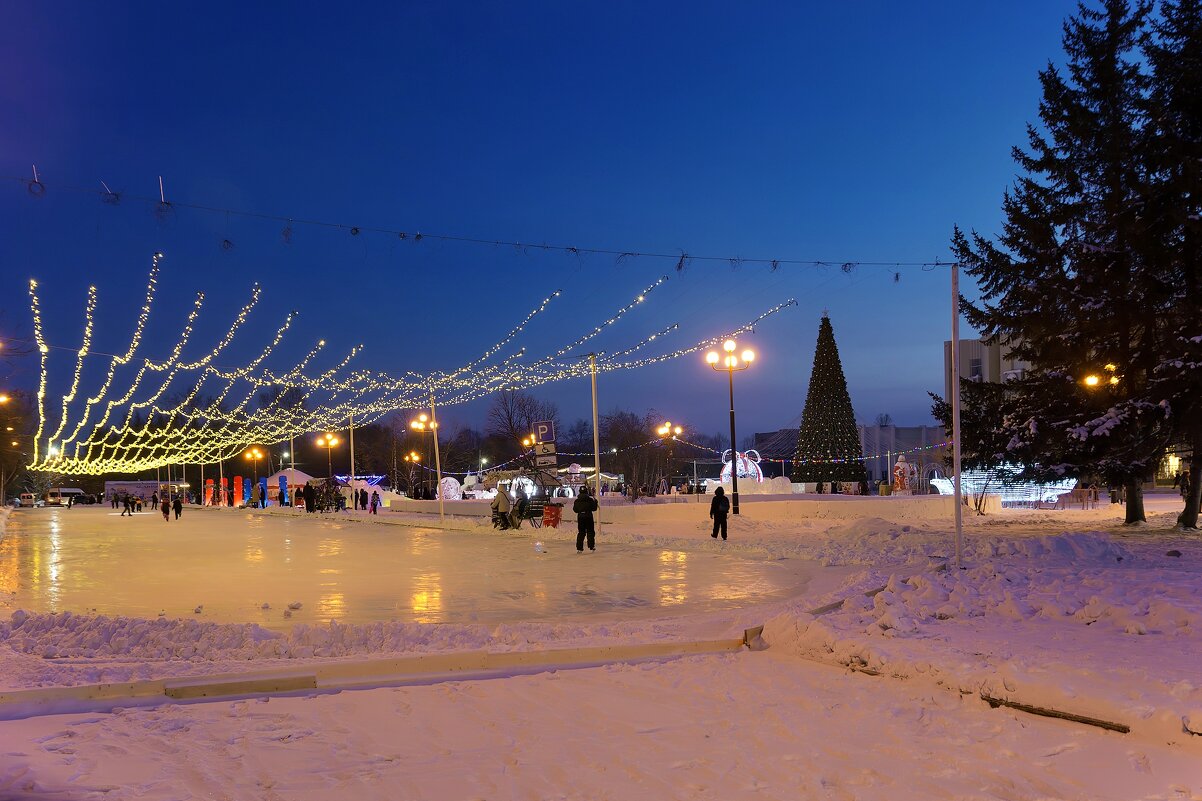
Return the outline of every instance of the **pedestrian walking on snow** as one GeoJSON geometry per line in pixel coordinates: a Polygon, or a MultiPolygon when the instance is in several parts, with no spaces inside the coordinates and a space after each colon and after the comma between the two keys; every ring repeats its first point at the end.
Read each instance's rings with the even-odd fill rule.
{"type": "Polygon", "coordinates": [[[178,520],[180,518],[182,511],[182,502],[181,498],[178,494],[174,499],[174,500],[172,505],[175,519],[178,520]]]}
{"type": "Polygon", "coordinates": [[[120,516],[133,516],[131,500],[128,495],[122,496],[123,510],[120,516]]]}
{"type": "Polygon", "coordinates": [[[170,502],[165,495],[161,503],[161,511],[165,522],[168,522],[170,518],[170,502]]]}
{"type": "Polygon", "coordinates": [[[595,551],[595,523],[593,514],[598,508],[598,501],[590,494],[587,486],[582,486],[579,494],[573,504],[573,511],[577,517],[578,531],[576,543],[577,552],[583,553],[586,538],[589,551],[595,551]]]}
{"type": "Polygon", "coordinates": [[[153,492],[151,499],[151,505],[157,508],[159,504],[159,497],[157,492],[153,492]]]}
{"type": "MultiPolygon", "coordinates": [[[[377,491],[373,491],[370,498],[370,513],[374,515],[378,514],[378,510],[380,503],[380,497],[377,491]]],[[[366,494],[366,490],[363,490],[364,494],[366,494]]]]}
{"type": "Polygon", "coordinates": [[[713,522],[712,538],[717,538],[720,532],[722,541],[727,540],[727,516],[730,508],[730,504],[722,487],[718,487],[711,502],[709,515],[713,522]]]}

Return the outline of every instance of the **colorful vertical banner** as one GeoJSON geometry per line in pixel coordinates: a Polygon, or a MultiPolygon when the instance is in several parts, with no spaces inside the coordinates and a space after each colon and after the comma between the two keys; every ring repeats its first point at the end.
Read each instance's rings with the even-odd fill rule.
{"type": "Polygon", "coordinates": [[[228,479],[224,477],[221,477],[220,482],[220,490],[216,505],[223,506],[227,505],[229,496],[228,493],[228,479]]]}
{"type": "Polygon", "coordinates": [[[213,492],[214,494],[214,479],[205,479],[203,503],[204,506],[210,506],[214,505],[213,492]]]}
{"type": "Polygon", "coordinates": [[[279,484],[279,492],[278,501],[280,506],[284,506],[289,505],[290,500],[287,479],[286,475],[281,475],[278,480],[279,484]]]}
{"type": "Polygon", "coordinates": [[[244,497],[244,485],[243,476],[235,476],[233,480],[233,496],[236,503],[240,501],[245,504],[244,498],[249,496],[249,486],[245,487],[246,493],[244,497]]]}

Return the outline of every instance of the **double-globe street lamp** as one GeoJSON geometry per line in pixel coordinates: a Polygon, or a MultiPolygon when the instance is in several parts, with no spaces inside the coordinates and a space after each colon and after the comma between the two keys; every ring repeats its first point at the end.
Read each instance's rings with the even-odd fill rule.
{"type": "Polygon", "coordinates": [[[432,435],[434,449],[436,473],[436,496],[439,502],[439,508],[440,522],[445,516],[445,504],[441,484],[442,480],[438,430],[439,425],[434,409],[434,399],[431,395],[430,414],[420,413],[417,418],[410,422],[411,429],[420,432],[429,431],[432,435]]]}
{"type": "Polygon", "coordinates": [[[415,451],[411,450],[409,453],[404,455],[403,459],[409,466],[409,490],[410,496],[414,496],[415,471],[421,468],[421,456],[415,451]]]}
{"type": "Polygon", "coordinates": [[[727,339],[722,345],[725,356],[716,351],[709,351],[706,356],[706,362],[716,371],[728,371],[730,405],[729,418],[730,422],[732,495],[731,504],[733,514],[739,515],[739,507],[737,477],[738,469],[738,453],[736,443],[734,399],[733,398],[733,372],[747,369],[755,359],[755,352],[746,348],[740,356],[736,354],[737,344],[734,339],[727,339]]]}
{"type": "Polygon", "coordinates": [[[316,444],[320,447],[324,447],[327,451],[327,456],[328,472],[331,480],[333,476],[332,469],[332,448],[339,444],[340,440],[331,433],[325,433],[316,440],[316,444]]]}
{"type": "Polygon", "coordinates": [[[656,432],[660,439],[666,443],[668,451],[667,460],[667,493],[671,494],[673,485],[674,445],[678,437],[683,431],[682,427],[678,425],[673,425],[670,421],[666,421],[665,423],[657,428],[656,432]]]}

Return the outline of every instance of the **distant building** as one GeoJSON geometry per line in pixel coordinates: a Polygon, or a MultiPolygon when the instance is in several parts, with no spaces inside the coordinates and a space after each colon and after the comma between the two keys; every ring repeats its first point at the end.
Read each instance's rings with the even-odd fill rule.
{"type": "MultiPolygon", "coordinates": [[[[918,493],[927,491],[931,478],[944,477],[951,472],[947,467],[950,450],[946,445],[947,437],[942,426],[920,426],[866,425],[860,424],[858,428],[864,462],[869,481],[891,480],[892,469],[899,453],[905,453],[908,461],[917,465],[919,477],[918,493]]],[[[754,447],[762,455],[761,467],[766,475],[789,475],[789,471],[778,464],[781,459],[791,461],[796,452],[799,429],[788,428],[773,432],[754,434],[754,447]]]]}
{"type": "MultiPolygon", "coordinates": [[[[1001,344],[990,344],[981,339],[960,339],[959,344],[959,374],[962,379],[995,383],[1022,378],[1030,365],[1024,361],[1011,359],[1006,357],[1008,346],[1001,344]]],[[[950,341],[944,341],[944,368],[945,378],[944,399],[950,401],[952,390],[952,354],[950,341]]]]}

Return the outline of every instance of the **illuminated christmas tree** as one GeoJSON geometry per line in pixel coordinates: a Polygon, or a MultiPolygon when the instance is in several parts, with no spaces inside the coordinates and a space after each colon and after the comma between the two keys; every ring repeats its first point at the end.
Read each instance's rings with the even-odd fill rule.
{"type": "Polygon", "coordinates": [[[794,482],[829,482],[858,483],[866,478],[861,443],[855,417],[830,320],[824,313],[819,329],[812,373],[802,417],[797,450],[792,476],[794,482]]]}

